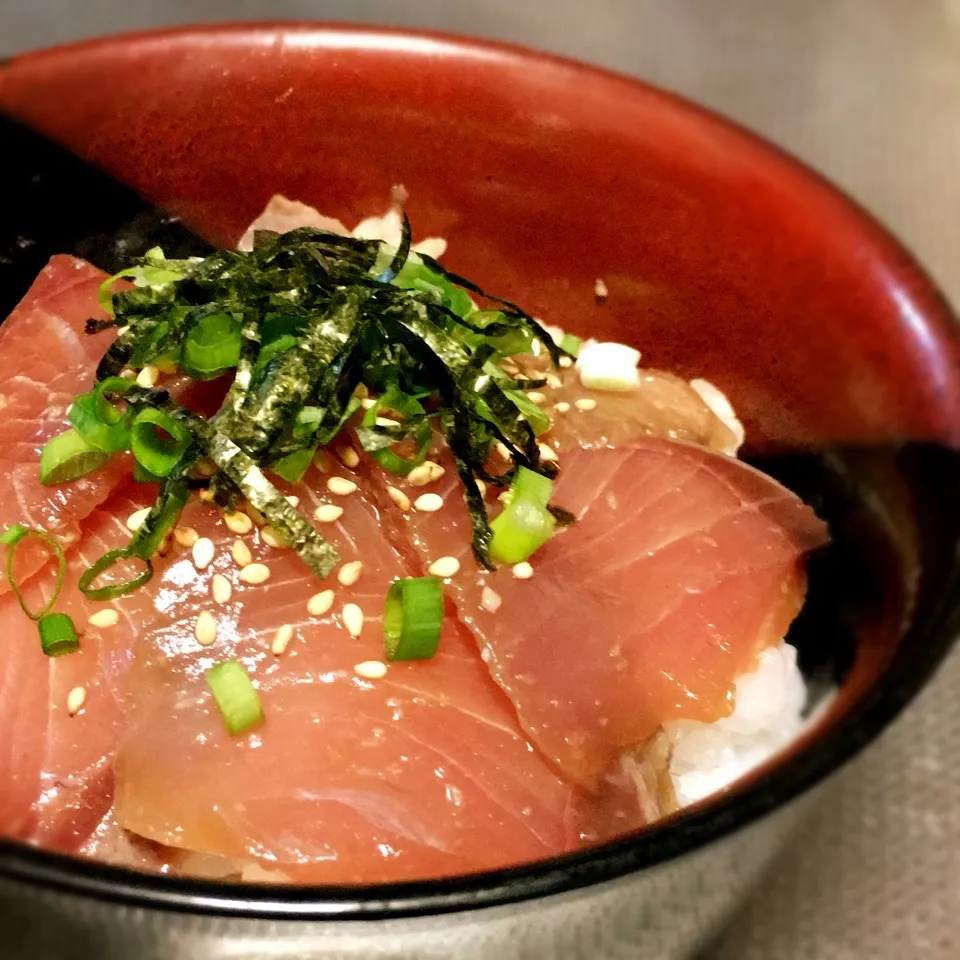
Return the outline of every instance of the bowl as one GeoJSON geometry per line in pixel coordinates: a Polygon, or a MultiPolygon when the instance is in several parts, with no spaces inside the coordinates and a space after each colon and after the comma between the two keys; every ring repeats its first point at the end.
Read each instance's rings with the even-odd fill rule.
{"type": "Polygon", "coordinates": [[[748,455],[804,495],[832,524],[834,544],[812,567],[810,601],[793,631],[817,707],[805,733],[780,758],[686,815],[590,851],[507,870],[431,882],[333,889],[247,886],[147,876],[0,841],[0,909],[8,913],[6,939],[16,955],[179,957],[601,957],[680,958],[701,945],[759,876],[823,782],[885,727],[931,676],[960,624],[957,572],[960,415],[960,339],[947,305],[917,263],[880,225],[817,175],[768,144],[710,112],[639,82],[574,62],[503,45],[434,34],[311,24],[259,24],[197,28],[115,37],[26,55],[0,65],[0,109],[58,140],[218,244],[233,243],[274,192],[304,200],[349,223],[382,210],[391,184],[404,183],[417,232],[449,238],[449,265],[565,327],[630,342],[642,350],[647,364],[713,380],[727,392],[747,427],[748,455]],[[610,290],[602,306],[593,295],[598,277],[610,290]]]}

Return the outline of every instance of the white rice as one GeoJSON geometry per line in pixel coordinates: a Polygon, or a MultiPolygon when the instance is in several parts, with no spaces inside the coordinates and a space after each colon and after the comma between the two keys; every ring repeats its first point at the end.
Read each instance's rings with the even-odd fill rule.
{"type": "Polygon", "coordinates": [[[666,725],[665,730],[672,743],[670,772],[679,805],[686,806],[724,789],[752,769],[769,759],[798,734],[804,723],[802,715],[806,700],[806,686],[797,664],[797,652],[789,643],[764,651],[754,672],[742,675],[736,682],[735,709],[731,715],[712,723],[683,720],[666,725]]]}

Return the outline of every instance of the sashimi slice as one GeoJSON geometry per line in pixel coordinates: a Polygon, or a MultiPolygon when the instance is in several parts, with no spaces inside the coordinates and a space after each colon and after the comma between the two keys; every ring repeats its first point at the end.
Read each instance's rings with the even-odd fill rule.
{"type": "MultiPolygon", "coordinates": [[[[802,604],[805,590],[804,555],[826,540],[825,527],[795,495],[743,463],[697,446],[641,436],[619,447],[560,448],[561,471],[554,500],[575,514],[578,522],[552,539],[532,558],[533,578],[519,580],[509,568],[490,573],[480,570],[470,550],[470,526],[459,483],[451,469],[429,489],[445,500],[437,513],[389,511],[387,520],[410,540],[410,555],[426,565],[443,556],[458,557],[461,568],[448,587],[463,621],[473,631],[493,676],[510,697],[528,734],[565,775],[588,788],[595,788],[625,750],[645,743],[665,721],[681,718],[712,721],[731,712],[735,677],[749,670],[764,647],[779,643],[802,604]]],[[[375,472],[373,481],[382,485],[399,481],[375,472]]],[[[424,490],[407,488],[411,500],[424,490]]],[[[491,489],[487,502],[497,506],[491,489]]]]}
{"type": "MultiPolygon", "coordinates": [[[[105,274],[85,262],[69,256],[56,256],[45,267],[20,304],[0,327],[0,444],[9,484],[0,500],[0,530],[14,523],[44,528],[67,547],[79,538],[81,521],[104,500],[131,466],[126,457],[118,457],[103,469],[71,484],[55,487],[43,486],[39,479],[39,454],[46,441],[69,427],[66,411],[76,395],[91,388],[96,364],[114,337],[113,330],[91,337],[83,333],[86,319],[104,316],[96,297],[105,274]]],[[[25,544],[18,556],[19,577],[24,581],[44,564],[46,554],[34,544],[25,544]]],[[[9,589],[5,580],[0,580],[0,595],[9,589]]]]}
{"type": "MultiPolygon", "coordinates": [[[[318,581],[291,551],[266,547],[255,533],[244,538],[272,573],[264,585],[242,586],[231,552],[234,537],[208,508],[192,507],[182,521],[214,540],[217,555],[209,568],[199,573],[187,556],[173,562],[152,589],[157,610],[139,622],[128,696],[136,706],[116,766],[116,819],[126,829],[158,843],[239,862],[255,861],[298,882],[348,883],[423,878],[502,866],[556,854],[577,845],[583,829],[574,791],[524,736],[510,702],[490,679],[471,636],[449,616],[437,658],[423,663],[391,663],[384,678],[365,677],[356,665],[384,659],[380,619],[388,584],[412,570],[384,536],[382,517],[361,489],[343,498],[326,495],[325,475],[313,472],[294,492],[309,513],[325,498],[345,509],[338,522],[321,525],[347,562],[362,560],[362,574],[354,585],[318,581]],[[208,666],[238,656],[256,678],[267,719],[250,734],[229,737],[203,677],[208,666]],[[200,647],[193,630],[202,609],[216,613],[220,630],[212,647],[200,647]],[[234,583],[231,601],[218,608],[209,597],[210,578],[218,573],[234,583]],[[362,634],[354,639],[342,625],[346,603],[358,604],[365,616],[362,634]],[[322,589],[334,589],[336,598],[329,613],[311,616],[307,600],[322,589]],[[270,651],[278,628],[293,627],[291,643],[280,656],[270,651]]],[[[617,808],[616,798],[607,813],[611,830],[639,826],[637,810],[617,808]]],[[[338,467],[341,476],[358,476],[338,467]]]]}
{"type": "MultiPolygon", "coordinates": [[[[36,625],[25,616],[12,594],[0,599],[0,616],[6,629],[0,650],[0,729],[6,731],[0,741],[0,834],[31,840],[54,849],[73,853],[88,837],[112,805],[112,761],[122,729],[123,685],[139,611],[148,598],[133,596],[109,606],[122,612],[117,625],[98,628],[88,622],[90,616],[106,606],[86,600],[76,586],[80,574],[106,551],[123,545],[131,538],[124,519],[150,501],[148,490],[129,484],[119,491],[85,523],[82,541],[70,554],[68,573],[55,609],[70,614],[82,636],[80,651],[54,659],[43,654],[36,625]],[[69,693],[78,686],[86,692],[85,705],[72,717],[67,708],[69,693]]],[[[38,575],[23,592],[29,607],[40,608],[52,589],[53,576],[38,575]]]]}

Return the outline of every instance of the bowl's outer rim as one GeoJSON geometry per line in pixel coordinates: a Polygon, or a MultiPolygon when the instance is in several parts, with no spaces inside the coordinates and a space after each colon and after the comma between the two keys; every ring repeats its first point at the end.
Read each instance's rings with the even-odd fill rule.
{"type": "MultiPolygon", "coordinates": [[[[946,598],[925,637],[901,645],[885,672],[838,724],[762,778],[732,789],[705,808],[593,849],[513,868],[439,880],[346,887],[236,884],[152,875],[60,854],[0,838],[0,878],[124,906],[257,920],[375,920],[425,916],[499,906],[579,890],[660,865],[735,833],[812,789],[877,738],[932,677],[952,647],[960,621],[960,597],[946,598]]],[[[719,132],[736,135],[745,149],[767,158],[806,189],[827,195],[846,212],[875,251],[898,262],[927,295],[942,343],[960,344],[960,330],[946,298],[916,259],[880,220],[845,192],[795,156],[746,127],[680,95],[633,77],[568,57],[533,50],[520,45],[440,31],[297,19],[185,25],[108,35],[27,52],[0,61],[0,77],[23,66],[32,69],[121,46],[190,43],[204,37],[261,43],[285,34],[314,35],[350,49],[352,39],[369,48],[411,53],[426,40],[432,53],[477,57],[563,70],[606,81],[631,96],[640,95],[719,132]]],[[[960,576],[960,558],[953,573],[960,576]]]]}

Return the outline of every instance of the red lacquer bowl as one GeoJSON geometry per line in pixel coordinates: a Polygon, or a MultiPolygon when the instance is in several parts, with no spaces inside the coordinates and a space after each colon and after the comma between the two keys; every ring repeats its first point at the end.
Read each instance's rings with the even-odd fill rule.
{"type": "Polygon", "coordinates": [[[715,115],[628,78],[521,49],[442,36],[360,28],[289,24],[205,28],[114,38],[24,56],[0,67],[0,107],[106,169],[216,242],[232,243],[274,192],[304,200],[349,223],[383,210],[392,184],[405,184],[415,233],[449,238],[448,264],[552,322],[588,335],[629,341],[643,351],[645,364],[709,378],[726,390],[746,425],[752,454],[881,443],[882,449],[839,458],[826,473],[797,468],[815,496],[846,502],[843,566],[835,600],[850,616],[852,643],[840,694],[810,733],[779,763],[697,812],[584,855],[453,881],[343,890],[235,887],[143,877],[0,843],[0,889],[30,911],[56,888],[60,912],[98,933],[92,944],[155,944],[179,929],[295,944],[303,956],[364,956],[370,942],[342,918],[394,918],[398,956],[422,956],[459,930],[460,956],[561,956],[550,945],[580,937],[591,957],[590,919],[601,910],[621,938],[637,937],[639,957],[668,957],[688,948],[724,913],[769,857],[790,802],[829,774],[880,731],[923,684],[948,647],[957,617],[952,581],[960,519],[951,499],[959,469],[948,451],[885,446],[902,439],[954,446],[960,438],[960,348],[953,320],[939,293],[910,256],[876,222],[804,166],[715,115]],[[459,917],[480,906],[483,932],[467,935],[459,917]],[[524,942],[514,924],[534,915],[543,930],[524,942]],[[593,296],[598,277],[610,290],[603,306],[593,296]],[[166,908],[164,923],[143,918],[166,908]],[[326,936],[346,937],[327,951],[326,936]]]}

